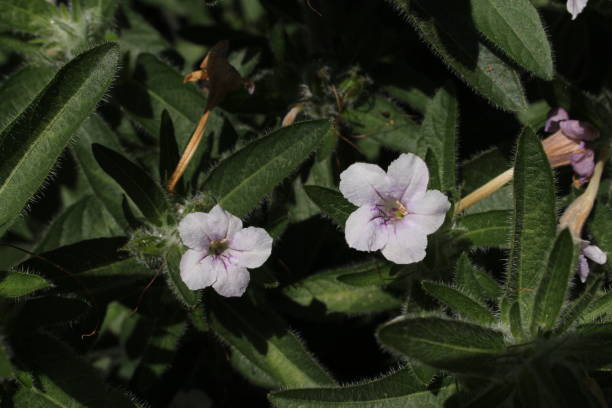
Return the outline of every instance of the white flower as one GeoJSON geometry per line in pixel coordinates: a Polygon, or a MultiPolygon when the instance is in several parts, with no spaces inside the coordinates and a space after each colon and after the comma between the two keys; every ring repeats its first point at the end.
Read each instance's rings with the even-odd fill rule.
{"type": "Polygon", "coordinates": [[[576,19],[576,18],[583,10],[586,6],[588,2],[588,0],[567,0],[567,5],[566,3],[567,10],[572,16],[572,20],[576,19]]]}
{"type": "Polygon", "coordinates": [[[184,254],[180,263],[180,276],[190,290],[196,290],[211,286],[221,295],[226,297],[241,296],[245,291],[250,279],[248,268],[257,268],[265,262],[271,253],[272,245],[272,239],[264,229],[252,227],[243,229],[241,220],[216,205],[209,213],[195,212],[189,214],[183,218],[178,227],[180,236],[184,244],[189,248],[184,254]]]}
{"type": "Polygon", "coordinates": [[[341,174],[339,188],[344,197],[359,208],[349,216],[345,228],[345,236],[349,246],[360,251],[372,251],[381,250],[386,259],[398,264],[407,264],[420,261],[426,256],[427,235],[436,231],[442,224],[450,205],[446,196],[439,191],[426,189],[429,177],[428,170],[423,160],[411,153],[403,154],[389,165],[387,173],[377,165],[362,163],[354,163],[341,174]]]}

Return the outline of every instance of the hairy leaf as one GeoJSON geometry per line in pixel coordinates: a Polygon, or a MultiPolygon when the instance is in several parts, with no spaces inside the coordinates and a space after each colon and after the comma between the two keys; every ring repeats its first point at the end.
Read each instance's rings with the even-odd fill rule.
{"type": "Polygon", "coordinates": [[[270,308],[259,302],[255,305],[247,299],[222,299],[216,296],[209,305],[209,319],[212,330],[231,348],[232,353],[236,353],[247,359],[260,370],[264,372],[275,381],[277,387],[289,387],[298,388],[335,385],[335,381],[331,377],[312,357],[294,333],[290,331],[286,322],[270,308]]]}
{"type": "Polygon", "coordinates": [[[11,225],[31,196],[35,193],[49,173],[58,157],[67,145],[82,121],[90,114],[102,97],[113,80],[119,57],[118,46],[111,44],[104,44],[84,53],[70,62],[58,72],[52,81],[30,106],[0,134],[0,200],[3,204],[0,208],[0,236],[11,225]]]}
{"type": "Polygon", "coordinates": [[[465,319],[478,323],[489,325],[494,324],[496,320],[489,309],[478,301],[474,299],[469,295],[455,288],[439,283],[428,281],[423,281],[422,286],[425,291],[465,319]]]}
{"type": "Polygon", "coordinates": [[[308,186],[304,186],[304,189],[309,198],[320,208],[323,213],[331,218],[339,227],[344,228],[347,218],[358,208],[346,200],[341,193],[336,190],[320,186],[308,186]]]}
{"type": "Polygon", "coordinates": [[[281,182],[294,171],[314,152],[331,128],[330,122],[326,120],[304,122],[281,128],[264,137],[253,142],[222,161],[219,166],[215,168],[204,183],[204,189],[210,191],[217,200],[219,205],[231,213],[239,217],[243,217],[259,205],[260,201],[268,194],[281,182]]]}
{"type": "Polygon", "coordinates": [[[9,298],[14,298],[27,295],[41,289],[47,288],[51,286],[48,281],[41,276],[29,273],[14,271],[2,271],[0,274],[0,297],[9,298]]]}

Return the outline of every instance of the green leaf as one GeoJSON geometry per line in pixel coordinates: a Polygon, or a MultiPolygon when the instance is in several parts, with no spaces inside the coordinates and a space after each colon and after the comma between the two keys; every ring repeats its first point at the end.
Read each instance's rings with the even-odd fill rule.
{"type": "Polygon", "coordinates": [[[438,190],[442,189],[441,182],[440,178],[441,170],[436,156],[431,148],[428,148],[426,153],[425,160],[426,165],[430,172],[429,177],[428,189],[438,190]]]}
{"type": "Polygon", "coordinates": [[[456,285],[466,291],[472,296],[482,301],[488,298],[491,299],[495,299],[501,294],[501,288],[495,280],[485,272],[482,271],[472,264],[467,254],[462,252],[457,262],[455,276],[455,281],[456,285]]]}
{"type": "Polygon", "coordinates": [[[312,186],[304,186],[304,189],[309,198],[320,208],[323,213],[331,218],[339,227],[344,228],[347,219],[351,213],[355,211],[357,207],[345,199],[339,191],[321,186],[312,186]]]}
{"type": "Polygon", "coordinates": [[[123,209],[122,203],[124,195],[122,189],[100,166],[94,156],[92,146],[97,143],[101,144],[118,152],[122,151],[118,137],[100,116],[93,114],[83,122],[77,133],[77,141],[72,146],[75,157],[79,165],[79,169],[82,170],[96,196],[104,206],[114,219],[117,224],[124,230],[128,229],[129,223],[123,209]]]}
{"type": "Polygon", "coordinates": [[[347,408],[356,407],[405,408],[416,407],[441,408],[445,406],[444,402],[455,392],[455,386],[447,386],[439,389],[429,390],[423,386],[408,367],[406,367],[377,379],[343,387],[314,388],[295,390],[284,390],[269,394],[269,399],[276,408],[319,408],[328,407],[347,408]]]}
{"type": "Polygon", "coordinates": [[[518,301],[509,306],[508,319],[511,333],[514,338],[520,341],[524,338],[523,324],[518,301]]]}
{"type": "Polygon", "coordinates": [[[556,220],[555,193],[552,170],[540,142],[531,129],[525,128],[519,137],[514,169],[514,209],[512,239],[508,265],[508,279],[506,291],[506,295],[518,299],[522,322],[526,332],[531,328],[536,290],[546,272],[546,263],[556,235],[556,220]]]}
{"type": "Polygon", "coordinates": [[[26,66],[2,82],[0,86],[0,111],[4,116],[0,121],[0,133],[4,131],[34,100],[37,96],[52,79],[57,70],[51,67],[42,67],[26,66]]]}
{"type": "Polygon", "coordinates": [[[397,308],[401,305],[401,300],[391,292],[384,290],[379,285],[358,286],[348,285],[340,280],[341,276],[385,270],[390,268],[389,264],[379,261],[371,261],[361,264],[333,269],[312,275],[283,289],[283,294],[293,301],[304,307],[321,308],[325,314],[341,313],[352,314],[379,312],[397,308]]]}
{"type": "Polygon", "coordinates": [[[377,337],[382,345],[407,357],[416,359],[431,366],[456,372],[480,370],[489,365],[493,364],[493,358],[505,350],[503,333],[469,323],[433,317],[427,318],[420,318],[400,317],[381,326],[377,332],[377,337]]]}
{"type": "Polygon", "coordinates": [[[447,86],[438,90],[428,105],[421,127],[421,134],[422,140],[419,142],[429,144],[439,162],[439,175],[441,183],[441,189],[444,191],[449,191],[455,188],[457,167],[456,163],[457,151],[457,138],[459,114],[459,109],[454,88],[450,82],[447,86]]]}
{"type": "Polygon", "coordinates": [[[31,34],[38,34],[50,24],[55,11],[55,7],[44,0],[0,0],[0,9],[3,11],[0,14],[0,24],[10,27],[11,29],[31,34]]]}
{"type": "Polygon", "coordinates": [[[584,291],[579,297],[564,307],[560,317],[560,322],[556,330],[559,333],[565,332],[569,328],[577,321],[584,321],[583,315],[588,311],[595,298],[597,292],[600,286],[600,279],[595,279],[584,291]]]}
{"type": "Polygon", "coordinates": [[[92,195],[89,194],[69,207],[60,215],[54,220],[44,237],[39,241],[35,252],[39,252],[48,251],[63,246],[69,245],[83,240],[108,237],[112,237],[122,235],[122,230],[105,208],[98,198],[92,195]]]}
{"type": "Polygon", "coordinates": [[[312,357],[298,338],[289,328],[286,322],[269,307],[259,301],[255,304],[245,298],[229,299],[223,299],[219,297],[213,297],[208,308],[211,329],[228,345],[233,353],[237,353],[266,374],[275,381],[276,387],[289,387],[298,388],[335,385],[335,381],[331,377],[312,357]]]}
{"type": "Polygon", "coordinates": [[[174,319],[165,316],[155,321],[153,330],[148,337],[147,344],[141,355],[141,358],[131,380],[130,387],[140,395],[144,394],[159,387],[162,376],[168,369],[172,363],[179,348],[179,342],[187,328],[187,323],[182,318],[181,310],[176,311],[171,311],[170,314],[174,314],[174,319]]]}
{"type": "Polygon", "coordinates": [[[27,295],[41,289],[47,288],[51,286],[42,276],[29,273],[14,271],[0,271],[0,297],[9,298],[14,298],[27,295]]]}
{"type": "Polygon", "coordinates": [[[41,407],[55,407],[94,408],[111,407],[124,408],[137,406],[127,396],[104,383],[95,369],[84,362],[70,349],[58,340],[48,335],[39,334],[24,338],[14,343],[14,347],[19,358],[33,374],[34,380],[31,388],[23,388],[16,397],[16,406],[41,407]]]}
{"type": "Polygon", "coordinates": [[[457,75],[462,80],[480,94],[505,110],[514,111],[525,110],[527,103],[524,90],[517,72],[496,55],[496,51],[480,39],[478,33],[472,26],[472,19],[465,7],[466,2],[448,2],[444,0],[390,0],[407,18],[424,40],[431,46],[434,51],[457,75]],[[419,5],[422,10],[416,11],[415,3],[419,5]]]}
{"type": "Polygon", "coordinates": [[[180,275],[180,263],[183,251],[178,246],[174,246],[168,250],[165,259],[164,275],[166,278],[166,282],[181,303],[190,308],[192,308],[198,305],[201,299],[201,295],[199,291],[193,291],[188,288],[183,281],[180,275]]]}
{"type": "Polygon", "coordinates": [[[155,273],[134,258],[127,258],[125,252],[120,251],[126,242],[126,238],[101,238],[81,242],[41,254],[40,257],[34,257],[19,265],[19,269],[36,271],[55,285],[89,299],[93,297],[102,301],[109,299],[124,299],[127,295],[137,299],[147,280],[155,273]]]}
{"type": "Polygon", "coordinates": [[[419,155],[424,155],[425,151],[419,146],[420,131],[418,125],[412,120],[408,114],[386,99],[380,96],[376,96],[351,109],[347,109],[341,116],[352,126],[353,133],[364,139],[370,140],[399,152],[412,152],[419,155]]]}
{"type": "Polygon", "coordinates": [[[164,190],[139,167],[118,153],[110,149],[98,144],[94,144],[92,148],[95,157],[102,169],[114,179],[123,189],[133,201],[147,219],[149,221],[157,225],[163,225],[169,206],[164,190]]]}
{"type": "Polygon", "coordinates": [[[467,160],[462,163],[460,172],[462,177],[463,191],[464,195],[473,191],[480,187],[487,182],[493,177],[501,173],[512,166],[498,148],[491,148],[480,153],[467,160]]]}
{"type": "Polygon", "coordinates": [[[511,212],[507,210],[493,210],[489,211],[462,215],[458,217],[456,227],[461,232],[457,238],[468,240],[473,246],[480,247],[490,247],[507,248],[509,245],[509,239],[511,231],[510,224],[511,212]]]}
{"type": "Polygon", "coordinates": [[[578,252],[571,235],[568,229],[564,229],[559,235],[556,240],[553,248],[548,258],[548,263],[546,271],[546,278],[541,280],[536,294],[531,330],[534,335],[538,330],[549,331],[555,326],[562,306],[567,296],[570,280],[575,273],[578,256],[578,252]]]}
{"type": "Polygon", "coordinates": [[[159,166],[160,180],[165,184],[168,180],[179,162],[180,156],[174,130],[172,119],[167,110],[163,110],[161,118],[161,124],[159,134],[159,141],[160,151],[159,166]]]}
{"type": "Polygon", "coordinates": [[[422,286],[425,291],[465,319],[486,325],[490,325],[495,324],[496,320],[489,309],[484,305],[467,294],[458,289],[439,283],[428,281],[423,281],[422,286]]]}
{"type": "Polygon", "coordinates": [[[239,217],[243,217],[259,205],[260,201],[288,176],[294,171],[316,150],[323,139],[331,129],[331,123],[326,120],[315,120],[296,124],[279,129],[267,136],[252,142],[223,161],[212,172],[204,183],[204,189],[210,191],[217,200],[219,205],[227,211],[239,217]]]}
{"type": "Polygon", "coordinates": [[[587,322],[592,321],[599,317],[612,313],[612,291],[610,291],[593,300],[588,309],[582,316],[582,320],[587,322]]]}
{"type": "Polygon", "coordinates": [[[589,229],[595,239],[595,243],[605,252],[611,255],[607,259],[608,265],[612,266],[612,217],[610,217],[612,210],[609,205],[602,202],[604,200],[600,200],[596,203],[593,216],[589,224],[589,229]]]}
{"type": "Polygon", "coordinates": [[[554,73],[552,51],[538,12],[529,0],[514,0],[511,4],[504,0],[471,0],[471,12],[476,29],[483,33],[486,37],[498,46],[510,57],[524,68],[545,80],[553,80],[554,73]]]}
{"type": "Polygon", "coordinates": [[[15,332],[28,333],[43,327],[56,326],[66,326],[84,317],[90,311],[91,305],[83,300],[70,295],[62,296],[53,296],[38,297],[27,301],[18,311],[16,317],[12,323],[16,327],[15,332]]]}
{"type": "Polygon", "coordinates": [[[65,148],[83,120],[89,115],[103,96],[114,77],[120,52],[115,44],[104,44],[84,53],[70,62],[59,71],[52,81],[30,106],[0,134],[0,200],[3,204],[0,208],[0,236],[8,229],[30,198],[38,189],[53,167],[56,160],[65,148]]]}

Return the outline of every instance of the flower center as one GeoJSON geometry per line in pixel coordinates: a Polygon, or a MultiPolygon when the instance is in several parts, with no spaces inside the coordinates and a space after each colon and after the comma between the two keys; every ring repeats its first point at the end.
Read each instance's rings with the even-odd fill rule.
{"type": "Polygon", "coordinates": [[[219,255],[223,253],[229,246],[229,244],[227,238],[222,238],[224,239],[216,240],[212,241],[209,246],[209,252],[213,254],[214,255],[219,255]]]}
{"type": "Polygon", "coordinates": [[[391,198],[384,200],[382,204],[377,205],[378,209],[385,215],[385,218],[393,220],[401,220],[409,213],[405,207],[400,201],[396,199],[391,198]]]}

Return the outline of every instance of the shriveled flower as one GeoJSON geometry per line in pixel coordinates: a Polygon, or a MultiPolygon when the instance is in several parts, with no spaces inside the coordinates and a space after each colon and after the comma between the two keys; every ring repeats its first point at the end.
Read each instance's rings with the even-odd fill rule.
{"type": "Polygon", "coordinates": [[[360,207],[348,217],[345,228],[345,237],[350,247],[362,251],[374,251],[381,250],[384,257],[397,264],[407,264],[420,261],[426,256],[427,236],[437,230],[444,221],[445,215],[450,207],[450,203],[446,196],[437,190],[427,190],[429,175],[425,162],[417,156],[409,153],[401,155],[389,165],[387,173],[377,165],[364,163],[354,163],[341,174],[339,188],[345,198],[360,207]]]}
{"type": "Polygon", "coordinates": [[[252,227],[243,228],[242,221],[217,205],[208,213],[196,212],[186,215],[179,224],[178,229],[183,243],[189,248],[184,254],[180,263],[180,276],[190,290],[196,290],[212,286],[220,295],[228,297],[240,296],[246,291],[250,278],[248,268],[257,268],[265,262],[271,253],[272,245],[272,239],[264,229],[252,227]]]}
{"type": "Polygon", "coordinates": [[[567,5],[566,3],[567,10],[572,16],[572,20],[576,19],[576,18],[583,10],[586,6],[588,2],[588,0],[567,0],[567,5]]]}
{"type": "Polygon", "coordinates": [[[576,184],[581,185],[588,181],[593,174],[594,164],[594,154],[593,150],[589,148],[587,142],[597,139],[599,136],[599,131],[589,123],[576,120],[570,120],[567,112],[562,108],[558,108],[552,112],[547,121],[545,127],[545,131],[554,133],[542,141],[545,152],[552,167],[556,167],[571,164],[576,176],[576,184]]]}
{"type": "Polygon", "coordinates": [[[607,254],[598,247],[594,245],[590,245],[590,242],[584,239],[581,243],[581,252],[579,256],[578,270],[578,274],[582,283],[586,282],[586,280],[590,272],[590,269],[588,265],[587,258],[592,261],[598,264],[602,264],[606,263],[607,259],[607,254]]]}

